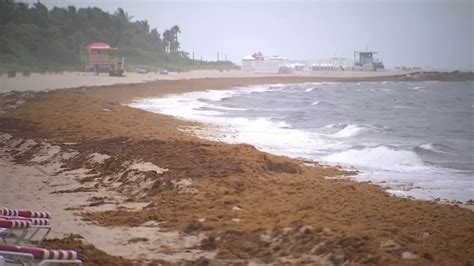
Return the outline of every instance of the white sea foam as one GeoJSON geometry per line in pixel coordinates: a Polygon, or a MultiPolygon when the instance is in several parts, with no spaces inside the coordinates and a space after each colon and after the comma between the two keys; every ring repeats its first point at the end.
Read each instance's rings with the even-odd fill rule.
{"type": "Polygon", "coordinates": [[[374,147],[361,149],[352,149],[329,155],[322,158],[326,162],[338,163],[365,168],[403,172],[426,170],[427,168],[414,152],[403,150],[398,150],[385,146],[374,147]]]}
{"type": "Polygon", "coordinates": [[[219,105],[215,105],[212,104],[208,105],[209,108],[221,110],[236,111],[242,111],[249,110],[244,108],[227,107],[219,105]]]}
{"type": "Polygon", "coordinates": [[[312,105],[316,105],[320,104],[320,101],[316,101],[312,103],[310,104],[312,105]]]}
{"type": "Polygon", "coordinates": [[[251,144],[262,150],[278,154],[299,157],[309,156],[316,151],[324,149],[346,148],[340,142],[334,141],[329,141],[322,138],[318,134],[307,131],[295,129],[283,121],[277,121],[266,118],[258,118],[254,119],[242,118],[234,118],[225,120],[215,120],[214,123],[221,125],[221,136],[219,140],[232,143],[246,143],[251,144]]]}
{"type": "Polygon", "coordinates": [[[314,90],[316,88],[309,88],[304,90],[306,91],[304,92],[310,92],[314,90]]]}

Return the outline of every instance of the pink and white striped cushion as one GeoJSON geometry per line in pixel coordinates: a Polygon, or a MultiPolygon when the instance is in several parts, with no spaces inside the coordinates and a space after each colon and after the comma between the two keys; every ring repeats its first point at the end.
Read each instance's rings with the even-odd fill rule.
{"type": "Polygon", "coordinates": [[[50,223],[49,219],[39,218],[31,218],[30,220],[32,224],[32,225],[37,226],[46,226],[50,224],[50,223]]]}
{"type": "Polygon", "coordinates": [[[25,247],[13,245],[6,245],[0,244],[0,251],[4,251],[22,253],[31,254],[37,260],[51,259],[60,260],[77,260],[78,256],[77,252],[72,250],[54,250],[39,248],[29,247],[25,247]]]}
{"type": "Polygon", "coordinates": [[[8,220],[0,219],[0,228],[19,229],[25,229],[31,227],[32,223],[31,221],[23,220],[8,220]]]}
{"type": "Polygon", "coordinates": [[[18,212],[18,216],[32,218],[50,218],[51,216],[49,212],[30,211],[27,210],[19,210],[18,212]]]}
{"type": "Polygon", "coordinates": [[[51,218],[51,214],[49,212],[45,212],[33,211],[17,209],[1,208],[1,210],[0,215],[11,216],[17,216],[31,218],[47,218],[47,219],[51,218]]]}
{"type": "Polygon", "coordinates": [[[15,216],[1,216],[0,214],[0,219],[7,220],[16,220],[29,221],[33,224],[31,225],[41,226],[45,226],[50,224],[50,223],[49,219],[39,218],[30,218],[15,216]]]}
{"type": "Polygon", "coordinates": [[[2,208],[1,209],[1,215],[8,216],[18,216],[18,214],[19,210],[14,209],[2,208]]]}
{"type": "Polygon", "coordinates": [[[75,260],[78,258],[77,253],[76,251],[70,250],[45,250],[45,253],[43,259],[50,259],[69,260],[75,260]]]}

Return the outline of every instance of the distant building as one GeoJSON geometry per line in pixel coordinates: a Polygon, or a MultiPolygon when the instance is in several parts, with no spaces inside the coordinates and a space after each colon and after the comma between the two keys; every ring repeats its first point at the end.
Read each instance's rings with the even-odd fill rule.
{"type": "Polygon", "coordinates": [[[255,69],[255,63],[256,59],[252,56],[246,56],[242,58],[242,70],[245,71],[254,71],[255,69]]]}
{"type": "Polygon", "coordinates": [[[242,58],[242,70],[259,73],[291,73],[295,71],[355,71],[359,70],[376,71],[384,69],[383,63],[373,57],[378,52],[370,51],[354,51],[354,59],[341,58],[319,59],[297,60],[289,60],[285,57],[277,56],[265,57],[261,52],[255,53],[251,56],[246,56],[242,58]]]}
{"type": "Polygon", "coordinates": [[[256,52],[258,53],[255,53],[251,56],[255,58],[255,60],[264,60],[264,57],[262,53],[260,52],[256,52]]]}
{"type": "Polygon", "coordinates": [[[280,73],[280,68],[285,66],[288,60],[286,58],[279,56],[273,56],[271,57],[264,57],[263,60],[259,60],[255,61],[255,72],[258,73],[280,73]]]}
{"type": "Polygon", "coordinates": [[[327,71],[332,70],[353,70],[355,62],[356,61],[345,58],[333,58],[329,59],[314,59],[308,60],[308,66],[311,70],[315,71],[319,70],[323,70],[327,71]]]}
{"type": "MultiPolygon", "coordinates": [[[[252,56],[246,56],[242,58],[242,71],[249,71],[259,73],[282,73],[281,67],[288,67],[287,65],[288,59],[280,56],[264,57],[261,52],[252,54],[252,56]]],[[[288,69],[283,71],[288,72],[288,69]]]]}

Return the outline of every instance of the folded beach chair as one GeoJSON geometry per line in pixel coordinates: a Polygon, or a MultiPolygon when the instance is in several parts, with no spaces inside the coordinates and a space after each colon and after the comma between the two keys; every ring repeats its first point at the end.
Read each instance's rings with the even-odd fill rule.
{"type": "MultiPolygon", "coordinates": [[[[35,211],[19,209],[5,208],[0,207],[0,219],[15,220],[27,220],[31,222],[31,234],[28,236],[24,235],[20,242],[24,240],[30,241],[34,240],[34,238],[41,230],[45,233],[40,236],[38,241],[38,245],[40,245],[50,232],[51,228],[49,220],[51,218],[51,214],[48,212],[35,211]]],[[[8,231],[7,229],[2,231],[8,231]]],[[[16,244],[20,244],[17,241],[16,244]]],[[[0,226],[0,231],[2,230],[0,226]]]]}
{"type": "Polygon", "coordinates": [[[57,264],[59,263],[64,264],[72,264],[81,265],[83,264],[78,255],[76,251],[70,250],[56,250],[40,248],[32,247],[25,247],[14,245],[4,245],[0,244],[0,256],[4,257],[6,262],[10,263],[14,263],[26,265],[47,265],[52,263],[57,264]]]}
{"type": "MultiPolygon", "coordinates": [[[[0,216],[0,220],[17,221],[28,221],[32,223],[29,227],[31,234],[28,235],[28,232],[24,237],[24,238],[19,240],[21,241],[25,240],[30,242],[34,240],[34,238],[40,230],[45,232],[38,238],[37,243],[38,246],[41,245],[44,240],[50,232],[51,228],[49,219],[41,218],[29,218],[13,216],[0,216]]],[[[2,227],[0,224],[0,231],[2,227]]],[[[17,244],[20,242],[16,243],[17,244]]]]}
{"type": "Polygon", "coordinates": [[[0,219],[0,235],[3,240],[5,244],[7,243],[5,238],[9,235],[11,235],[14,231],[18,231],[19,235],[17,236],[15,244],[18,244],[24,240],[32,223],[30,221],[24,220],[8,220],[0,219]]]}

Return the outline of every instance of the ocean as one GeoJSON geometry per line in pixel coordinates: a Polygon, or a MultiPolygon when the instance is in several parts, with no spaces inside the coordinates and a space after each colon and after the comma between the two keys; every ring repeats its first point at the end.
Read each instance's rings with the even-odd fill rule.
{"type": "Polygon", "coordinates": [[[231,143],[249,143],[261,150],[276,154],[312,160],[331,165],[340,165],[346,168],[359,170],[360,174],[352,178],[358,181],[371,181],[382,186],[390,193],[400,196],[430,199],[465,201],[474,199],[473,126],[474,119],[473,82],[329,82],[294,84],[276,84],[188,93],[157,98],[136,99],[130,106],[150,111],[198,121],[217,126],[219,134],[215,139],[231,143]]]}

